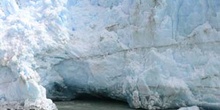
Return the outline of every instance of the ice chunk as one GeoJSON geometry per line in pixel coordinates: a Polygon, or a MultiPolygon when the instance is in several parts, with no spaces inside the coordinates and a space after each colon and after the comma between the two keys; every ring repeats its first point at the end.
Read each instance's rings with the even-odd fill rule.
{"type": "Polygon", "coordinates": [[[183,107],[177,110],[200,110],[199,107],[195,106],[191,106],[193,107],[183,107]]]}

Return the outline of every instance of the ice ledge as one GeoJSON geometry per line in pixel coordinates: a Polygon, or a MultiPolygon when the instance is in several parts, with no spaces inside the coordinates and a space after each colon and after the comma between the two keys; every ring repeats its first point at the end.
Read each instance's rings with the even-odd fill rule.
{"type": "Polygon", "coordinates": [[[1,102],[0,106],[1,110],[6,110],[10,109],[11,110],[58,110],[55,104],[49,99],[39,99],[34,101],[26,100],[24,102],[22,101],[15,101],[5,102],[1,102]]]}

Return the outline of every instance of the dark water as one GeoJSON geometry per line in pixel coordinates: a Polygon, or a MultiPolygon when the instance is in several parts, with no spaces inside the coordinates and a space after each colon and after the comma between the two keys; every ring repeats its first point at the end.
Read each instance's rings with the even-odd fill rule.
{"type": "Polygon", "coordinates": [[[96,100],[77,100],[65,102],[55,102],[55,103],[57,106],[59,110],[136,110],[134,109],[129,108],[128,104],[123,102],[118,101],[106,100],[100,100],[94,99],[96,100]]]}
{"type": "MultiPolygon", "coordinates": [[[[120,101],[110,99],[106,98],[100,98],[89,95],[84,94],[73,101],[63,101],[55,102],[55,103],[57,106],[58,110],[137,110],[137,109],[134,109],[130,108],[128,104],[129,103],[127,103],[120,101]]],[[[176,109],[165,109],[168,110],[178,110],[176,109]]],[[[142,109],[138,109],[138,110],[144,110],[142,109]]]]}

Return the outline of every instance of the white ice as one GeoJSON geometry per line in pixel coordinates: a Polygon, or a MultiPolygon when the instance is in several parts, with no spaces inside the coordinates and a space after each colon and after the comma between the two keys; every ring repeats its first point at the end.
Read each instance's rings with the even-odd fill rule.
{"type": "Polygon", "coordinates": [[[220,97],[219,93],[220,87],[220,0],[0,0],[0,7],[0,99],[3,107],[8,103],[23,103],[27,102],[27,105],[35,104],[40,106],[40,102],[46,102],[44,107],[48,106],[53,107],[52,101],[46,98],[46,89],[48,98],[57,99],[67,99],[75,98],[79,93],[97,94],[106,96],[111,98],[128,102],[131,107],[138,108],[153,109],[176,108],[188,106],[195,106],[218,109],[220,108],[220,97]]]}

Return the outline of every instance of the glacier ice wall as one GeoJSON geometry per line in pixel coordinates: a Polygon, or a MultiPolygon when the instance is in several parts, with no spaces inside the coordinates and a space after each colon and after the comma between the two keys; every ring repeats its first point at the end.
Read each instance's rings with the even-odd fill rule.
{"type": "Polygon", "coordinates": [[[49,98],[62,100],[74,99],[78,95],[84,93],[103,96],[128,102],[131,107],[151,109],[176,108],[186,106],[198,106],[215,109],[220,108],[220,97],[219,93],[220,85],[219,81],[220,71],[220,46],[219,48],[220,40],[220,0],[122,0],[1,0],[0,19],[1,27],[0,44],[1,70],[0,97],[2,102],[11,102],[15,100],[38,99],[46,99],[45,92],[43,85],[47,90],[47,95],[49,98]]]}

